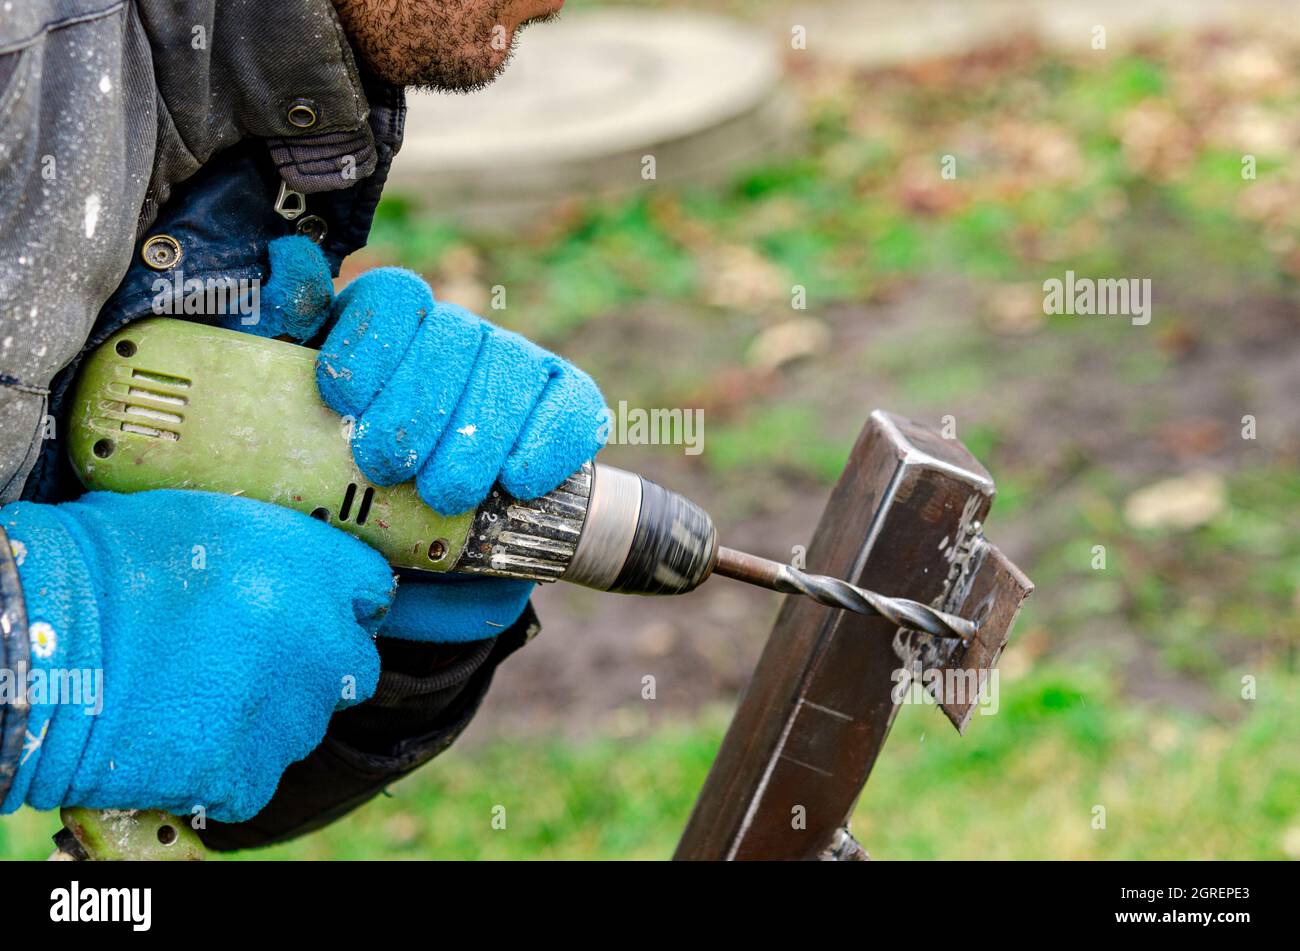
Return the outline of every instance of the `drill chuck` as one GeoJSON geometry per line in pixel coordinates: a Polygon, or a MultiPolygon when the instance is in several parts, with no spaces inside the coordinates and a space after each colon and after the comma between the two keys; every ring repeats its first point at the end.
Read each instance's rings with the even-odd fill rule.
{"type": "Polygon", "coordinates": [[[587,525],[566,579],[600,589],[626,593],[675,594],[693,590],[709,576],[717,559],[717,536],[710,516],[694,502],[643,477],[616,468],[598,465],[587,525]]]}
{"type": "Polygon", "coordinates": [[[562,580],[599,590],[644,594],[673,594],[691,591],[708,577],[716,560],[717,540],[713,523],[706,512],[689,500],[638,475],[610,466],[589,463],[546,496],[526,501],[514,499],[498,487],[478,510],[464,550],[452,571],[530,578],[543,581],[562,580]]]}

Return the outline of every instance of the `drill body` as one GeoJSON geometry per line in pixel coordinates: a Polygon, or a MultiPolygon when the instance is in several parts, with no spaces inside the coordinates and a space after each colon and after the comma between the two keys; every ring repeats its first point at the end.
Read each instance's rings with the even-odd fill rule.
{"type": "Polygon", "coordinates": [[[82,369],[73,403],[69,453],[74,468],[87,488],[126,492],[173,487],[236,494],[296,509],[351,533],[383,554],[394,568],[473,573],[547,581],[562,579],[598,589],[638,593],[682,593],[707,579],[717,559],[717,538],[711,518],[694,503],[637,475],[589,462],[552,492],[533,500],[518,500],[497,485],[477,509],[445,517],[423,503],[411,481],[383,487],[367,480],[354,463],[351,450],[352,420],[335,415],[319,398],[315,375],[316,352],[293,344],[181,320],[152,317],[129,325],[98,348],[82,369]]]}

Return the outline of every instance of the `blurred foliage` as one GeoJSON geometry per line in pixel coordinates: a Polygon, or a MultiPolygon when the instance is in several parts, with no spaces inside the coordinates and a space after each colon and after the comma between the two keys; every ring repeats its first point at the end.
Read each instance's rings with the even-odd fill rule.
{"type": "MultiPolygon", "coordinates": [[[[929,706],[904,709],[854,816],[854,833],[876,858],[1049,858],[1053,859],[1192,858],[1295,858],[1300,852],[1300,769],[1289,724],[1300,718],[1300,679],[1280,672],[1261,672],[1257,701],[1236,700],[1232,722],[1175,712],[1157,714],[1116,694],[1104,670],[1047,666],[1022,679],[1004,676],[995,714],[977,716],[962,738],[929,706]],[[1096,805],[1105,808],[1105,829],[1093,829],[1096,805]]],[[[662,859],[670,856],[723,733],[726,713],[717,710],[696,724],[657,729],[653,735],[572,743],[561,740],[499,741],[469,751],[453,750],[363,809],[309,838],[242,857],[312,859],[421,858],[466,859],[662,859]]],[[[0,823],[0,855],[36,859],[48,854],[57,816],[25,811],[0,823]]],[[[1235,676],[1225,675],[1221,690],[1236,696],[1235,676]]]]}
{"type": "Polygon", "coordinates": [[[821,432],[821,420],[807,408],[799,405],[777,405],[749,416],[744,427],[719,427],[710,432],[708,446],[709,464],[724,472],[729,471],[745,472],[763,468],[779,473],[808,476],[826,482],[833,482],[843,468],[848,456],[849,445],[829,439],[821,432]]]}
{"type": "MultiPolygon", "coordinates": [[[[1159,712],[1117,697],[1109,672],[1074,665],[1042,668],[1024,680],[1002,679],[1002,707],[992,716],[976,715],[966,736],[960,738],[928,708],[905,708],[858,807],[855,831],[876,857],[995,859],[1130,859],[1295,858],[1300,851],[1300,762],[1285,724],[1300,710],[1299,682],[1291,675],[1261,676],[1259,701],[1235,700],[1242,719],[1230,724],[1172,709],[1159,712]],[[1093,828],[1098,806],[1104,808],[1105,829],[1093,828]]],[[[1224,673],[1219,689],[1235,692],[1239,686],[1236,675],[1224,673]]]]}
{"type": "MultiPolygon", "coordinates": [[[[1182,284],[1193,261],[1203,297],[1229,292],[1247,279],[1257,293],[1289,294],[1300,271],[1300,228],[1289,210],[1300,204],[1300,180],[1286,165],[1285,141],[1300,95],[1294,76],[1297,53],[1210,37],[1130,54],[1069,58],[1043,53],[1026,40],[970,56],[868,74],[800,62],[792,78],[806,108],[807,148],[742,171],[723,187],[648,186],[630,193],[569,200],[533,227],[506,236],[469,233],[392,200],[384,204],[364,263],[402,262],[469,303],[487,300],[489,286],[509,288],[509,305],[489,316],[556,348],[572,347],[593,322],[634,320],[626,311],[685,313],[696,319],[671,331],[707,340],[717,333],[717,312],[735,313],[751,335],[790,313],[790,288],[803,286],[812,314],[887,302],[919,280],[941,277],[989,287],[1034,287],[1069,268],[1081,277],[1140,273],[1164,287],[1182,284]],[[1242,178],[1242,135],[1258,141],[1256,179],[1242,178]],[[955,179],[939,174],[945,155],[955,160],[955,179]],[[1243,55],[1264,61],[1242,67],[1243,55]]],[[[946,361],[926,380],[924,360],[906,367],[910,393],[924,406],[988,384],[988,374],[1006,372],[994,347],[963,353],[988,328],[978,325],[960,341],[926,341],[946,361]]],[[[674,406],[690,395],[678,377],[646,392],[640,381],[606,375],[599,352],[586,361],[614,398],[626,386],[643,399],[674,406]]],[[[1160,375],[1159,339],[1125,340],[1121,370],[1135,383],[1160,375]]],[[[1034,322],[1022,304],[1014,315],[1033,331],[1097,340],[1096,325],[1066,318],[1034,322]]],[[[970,317],[989,317],[977,299],[970,317]]],[[[701,364],[696,375],[717,371],[716,364],[701,364]]]]}

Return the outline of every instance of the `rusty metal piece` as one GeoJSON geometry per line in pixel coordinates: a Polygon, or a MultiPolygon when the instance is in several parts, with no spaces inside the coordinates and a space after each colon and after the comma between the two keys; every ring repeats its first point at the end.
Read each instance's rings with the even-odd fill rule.
{"type": "Polygon", "coordinates": [[[792,566],[721,546],[717,554],[716,574],[785,593],[805,595],[825,605],[865,614],[878,614],[892,621],[895,625],[939,637],[968,642],[975,636],[976,628],[973,622],[908,599],[890,597],[852,585],[840,579],[804,572],[792,566]]]}
{"type": "Polygon", "coordinates": [[[1023,602],[1033,590],[1033,583],[996,547],[979,534],[972,541],[960,582],[954,586],[948,602],[965,605],[978,625],[977,635],[964,645],[953,641],[939,642],[932,638],[913,638],[908,631],[899,631],[895,639],[895,650],[902,658],[915,657],[923,671],[935,671],[934,685],[940,692],[936,697],[942,710],[960,733],[964,733],[983,695],[984,689],[1009,639],[1011,628],[1023,602]]]}
{"type": "MultiPolygon", "coordinates": [[[[897,687],[900,671],[913,669],[969,672],[973,665],[991,665],[999,654],[1022,601],[1032,589],[1028,581],[981,534],[995,488],[989,474],[958,441],[946,439],[932,429],[877,410],[862,431],[808,549],[807,562],[815,570],[873,590],[885,590],[974,620],[980,629],[969,645],[899,628],[885,617],[833,610],[805,597],[786,598],[676,851],[677,859],[815,859],[833,850],[898,712],[897,687]]],[[[940,704],[959,729],[968,723],[974,704],[945,696],[940,704]]]]}
{"type": "Polygon", "coordinates": [[[837,830],[830,844],[818,857],[821,861],[871,861],[870,856],[853,836],[849,829],[845,826],[837,830]]]}

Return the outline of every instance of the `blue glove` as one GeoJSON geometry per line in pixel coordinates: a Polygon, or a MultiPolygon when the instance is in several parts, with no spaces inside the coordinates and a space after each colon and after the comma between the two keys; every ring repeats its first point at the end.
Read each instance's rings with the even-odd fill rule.
{"type": "MultiPolygon", "coordinates": [[[[270,337],[285,333],[303,340],[312,336],[333,312],[338,320],[324,347],[317,371],[323,399],[336,411],[355,418],[353,452],[359,468],[376,483],[390,485],[430,472],[416,482],[423,498],[441,512],[454,514],[479,504],[497,476],[516,497],[531,498],[550,491],[597,452],[604,440],[604,401],[587,375],[516,335],[504,332],[453,305],[436,304],[428,285],[413,272],[385,268],[361,276],[334,302],[328,264],[317,245],[297,235],[270,242],[271,277],[261,295],[263,317],[256,326],[234,327],[270,337]],[[447,427],[453,412],[460,419],[496,420],[490,427],[461,421],[447,427]],[[433,469],[450,461],[442,479],[433,479],[433,469]]],[[[520,617],[533,588],[531,581],[455,576],[431,577],[426,581],[404,580],[380,633],[386,637],[424,641],[461,642],[493,637],[520,617]]]]}
{"type": "Polygon", "coordinates": [[[313,336],[327,318],[333,298],[333,282],[329,265],[320,248],[306,236],[293,235],[272,240],[268,246],[270,277],[260,289],[255,322],[247,323],[248,317],[242,314],[225,315],[217,321],[220,326],[264,337],[286,336],[301,342],[313,336]]]}
{"type": "MultiPolygon", "coordinates": [[[[386,486],[415,478],[420,496],[439,513],[455,514],[477,506],[497,481],[517,498],[544,496],[598,452],[604,442],[604,401],[596,385],[584,372],[521,337],[495,327],[455,305],[436,302],[427,283],[409,271],[387,267],[367,273],[350,284],[334,303],[336,322],[323,347],[316,371],[322,397],[338,414],[354,417],[353,454],[358,467],[374,482],[386,486]]],[[[519,580],[449,576],[401,585],[383,636],[424,641],[468,641],[495,636],[520,617],[534,584],[519,580]]]]}
{"type": "Polygon", "coordinates": [[[322,397],[337,413],[355,418],[353,456],[362,473],[380,486],[414,479],[421,497],[438,512],[450,516],[476,507],[497,481],[515,497],[529,499],[548,493],[598,452],[606,430],[604,401],[595,383],[579,369],[516,334],[498,328],[454,305],[436,302],[428,285],[413,272],[383,267],[353,280],[334,303],[336,322],[321,351],[316,371],[322,397]]]}
{"type": "Polygon", "coordinates": [[[391,609],[380,630],[381,636],[408,640],[430,642],[466,642],[495,637],[513,624],[524,611],[534,587],[534,582],[521,579],[481,577],[470,575],[427,575],[428,580],[402,579],[391,609]]]}
{"type": "Polygon", "coordinates": [[[20,502],[0,509],[0,519],[15,549],[29,622],[34,686],[62,671],[83,671],[82,686],[102,685],[73,698],[31,695],[27,740],[18,772],[0,811],[10,812],[25,802],[41,810],[66,805],[118,808],[162,808],[185,816],[201,805],[209,818],[232,823],[254,816],[270,799],[284,769],[319,745],[332,712],[373,694],[380,666],[373,638],[391,598],[392,572],[377,553],[342,532],[290,510],[253,500],[193,491],[161,490],[129,495],[96,492],[57,506],[20,502]]]}

